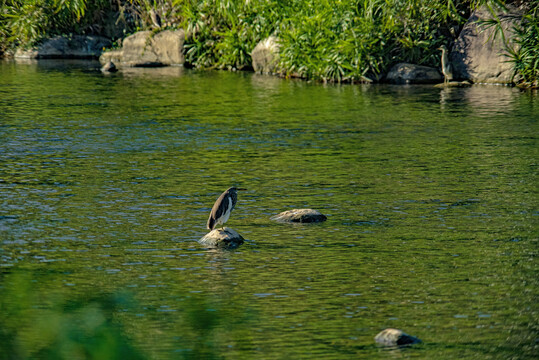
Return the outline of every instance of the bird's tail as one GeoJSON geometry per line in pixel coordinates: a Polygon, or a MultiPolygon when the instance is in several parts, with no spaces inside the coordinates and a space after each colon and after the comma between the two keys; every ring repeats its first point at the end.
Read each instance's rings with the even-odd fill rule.
{"type": "Polygon", "coordinates": [[[210,216],[207,223],[207,229],[212,230],[213,230],[213,229],[215,225],[215,218],[214,220],[212,216],[210,216]]]}

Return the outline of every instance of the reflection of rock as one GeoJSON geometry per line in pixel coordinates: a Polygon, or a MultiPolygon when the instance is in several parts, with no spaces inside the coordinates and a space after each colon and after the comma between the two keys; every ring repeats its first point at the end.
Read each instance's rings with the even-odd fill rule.
{"type": "Polygon", "coordinates": [[[413,336],[409,335],[405,333],[401,330],[392,328],[387,328],[375,336],[375,342],[381,345],[388,346],[403,346],[416,344],[421,343],[421,340],[413,336]]]}
{"type": "Polygon", "coordinates": [[[470,87],[473,85],[468,81],[451,81],[447,83],[444,83],[436,84],[435,87],[439,88],[456,87],[461,88],[466,87],[470,87]]]}
{"type": "MultiPolygon", "coordinates": [[[[502,38],[500,34],[496,34],[496,26],[481,26],[476,23],[480,20],[492,20],[492,15],[485,5],[477,9],[468,20],[464,26],[455,44],[450,56],[453,67],[455,79],[467,79],[474,82],[491,83],[510,83],[513,73],[513,65],[504,54],[505,50],[502,38]]],[[[508,13],[496,13],[502,25],[506,39],[512,46],[515,35],[512,30],[514,26],[520,23],[522,16],[519,10],[513,9],[508,13]]]]}
{"type": "Polygon", "coordinates": [[[140,31],[128,37],[123,40],[123,46],[121,50],[115,50],[104,53],[99,59],[102,64],[112,61],[123,67],[148,67],[157,66],[180,65],[184,64],[183,45],[184,47],[185,34],[183,30],[165,30],[155,34],[150,31],[140,31]]]}
{"type": "Polygon", "coordinates": [[[288,210],[276,215],[271,218],[273,220],[285,222],[294,222],[305,223],[320,222],[324,221],[328,218],[318,211],[311,209],[294,209],[292,210],[288,210]]]}
{"type": "Polygon", "coordinates": [[[268,74],[272,74],[278,72],[276,67],[278,62],[279,50],[278,40],[275,36],[270,36],[264,40],[260,41],[253,50],[251,54],[253,68],[255,72],[260,73],[268,74]]]}
{"type": "Polygon", "coordinates": [[[145,67],[127,67],[122,69],[122,75],[125,77],[137,77],[144,78],[144,77],[155,80],[155,79],[162,78],[179,77],[183,75],[185,71],[184,67],[178,66],[168,66],[166,67],[151,67],[153,68],[145,67]]]}
{"type": "Polygon", "coordinates": [[[29,50],[16,49],[15,58],[95,58],[99,57],[105,47],[111,47],[111,41],[106,38],[98,36],[92,36],[74,35],[69,37],[58,36],[45,40],[38,46],[29,50]]]}
{"type": "Polygon", "coordinates": [[[443,78],[439,71],[435,68],[407,63],[399,63],[392,67],[386,78],[387,81],[394,84],[419,84],[436,83],[442,80],[443,78]]]}
{"type": "Polygon", "coordinates": [[[118,70],[115,65],[112,61],[108,61],[101,69],[101,71],[105,73],[110,72],[117,72],[118,70]]]}
{"type": "Polygon", "coordinates": [[[240,234],[234,230],[230,228],[225,227],[218,229],[214,229],[199,240],[199,243],[209,248],[219,248],[232,249],[236,248],[244,242],[244,238],[240,234]]]}

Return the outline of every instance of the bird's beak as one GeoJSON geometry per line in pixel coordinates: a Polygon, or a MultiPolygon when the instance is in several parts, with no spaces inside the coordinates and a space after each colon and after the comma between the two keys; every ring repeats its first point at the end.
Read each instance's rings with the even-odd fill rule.
{"type": "Polygon", "coordinates": [[[242,191],[247,191],[247,189],[243,188],[237,188],[237,190],[242,191]]]}

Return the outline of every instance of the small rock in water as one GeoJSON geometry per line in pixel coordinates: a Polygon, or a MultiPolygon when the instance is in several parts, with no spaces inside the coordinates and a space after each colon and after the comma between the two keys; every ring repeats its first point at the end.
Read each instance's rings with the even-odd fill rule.
{"type": "Polygon", "coordinates": [[[387,328],[375,336],[375,342],[381,345],[386,346],[404,346],[416,344],[421,343],[421,340],[419,338],[409,335],[405,333],[401,330],[392,328],[387,328]]]}
{"type": "Polygon", "coordinates": [[[328,218],[318,211],[311,209],[295,209],[291,210],[285,211],[270,218],[273,220],[285,222],[294,222],[305,223],[320,222],[324,221],[328,218]]]}
{"type": "Polygon", "coordinates": [[[244,242],[244,238],[236,231],[230,228],[224,227],[225,228],[214,229],[199,240],[199,243],[209,248],[214,248],[235,249],[244,242]]]}
{"type": "Polygon", "coordinates": [[[106,63],[101,69],[102,72],[117,72],[118,70],[115,64],[111,61],[110,61],[106,63]]]}

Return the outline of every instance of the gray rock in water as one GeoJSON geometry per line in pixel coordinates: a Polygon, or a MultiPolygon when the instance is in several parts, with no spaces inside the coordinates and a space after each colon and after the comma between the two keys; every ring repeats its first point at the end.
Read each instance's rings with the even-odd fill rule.
{"type": "Polygon", "coordinates": [[[294,222],[305,223],[320,222],[324,221],[328,218],[318,211],[311,209],[295,209],[291,210],[285,211],[270,218],[273,220],[284,222],[294,222]]]}
{"type": "Polygon", "coordinates": [[[421,340],[419,338],[409,335],[405,333],[401,330],[392,328],[387,328],[376,335],[374,339],[376,343],[385,346],[404,346],[416,344],[421,343],[421,340]]]}
{"type": "Polygon", "coordinates": [[[386,78],[387,81],[394,84],[422,84],[437,83],[443,79],[443,77],[437,69],[430,67],[406,63],[399,63],[392,67],[386,78]]]}
{"type": "Polygon", "coordinates": [[[31,58],[98,58],[106,47],[110,47],[112,43],[110,39],[99,36],[87,35],[89,36],[79,35],[74,35],[69,37],[63,36],[58,36],[43,40],[41,44],[34,48],[29,50],[18,49],[15,54],[15,58],[22,58],[24,59],[31,58]]]}
{"type": "Polygon", "coordinates": [[[252,63],[254,71],[258,73],[268,74],[272,74],[277,72],[277,66],[279,54],[279,49],[278,40],[275,36],[271,36],[259,42],[253,50],[251,54],[252,59],[252,63]]]}
{"type": "Polygon", "coordinates": [[[199,243],[209,248],[215,248],[234,249],[241,245],[244,241],[244,239],[238,232],[233,229],[227,227],[223,227],[225,228],[214,229],[199,240],[199,243]]]}
{"type": "Polygon", "coordinates": [[[114,63],[112,61],[108,61],[101,69],[101,71],[105,73],[108,72],[117,72],[118,70],[114,63]]]}
{"type": "MultiPolygon", "coordinates": [[[[485,5],[473,12],[461,31],[450,55],[450,59],[453,67],[455,78],[471,80],[475,83],[511,83],[513,74],[513,65],[505,55],[506,51],[501,35],[497,31],[497,26],[481,26],[477,22],[481,20],[487,21],[492,20],[493,16],[485,5]]],[[[512,28],[522,22],[522,10],[508,5],[509,13],[499,11],[496,15],[500,20],[508,46],[514,46],[514,40],[516,36],[512,28]]]]}
{"type": "Polygon", "coordinates": [[[123,45],[121,50],[115,50],[104,53],[99,59],[102,64],[106,64],[109,60],[115,62],[122,67],[147,67],[177,65],[183,65],[185,61],[183,51],[185,36],[184,30],[168,30],[162,31],[156,34],[150,31],[140,31],[124,39],[122,43],[123,45]]]}

